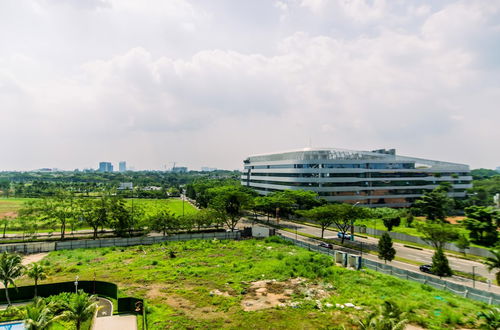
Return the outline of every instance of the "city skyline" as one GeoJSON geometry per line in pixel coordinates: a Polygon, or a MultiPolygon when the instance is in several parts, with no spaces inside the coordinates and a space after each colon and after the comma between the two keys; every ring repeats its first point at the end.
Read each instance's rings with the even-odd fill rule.
{"type": "Polygon", "coordinates": [[[472,168],[495,168],[500,166],[498,149],[500,112],[496,109],[500,103],[500,3],[487,0],[395,1],[256,0],[251,2],[186,0],[141,2],[129,0],[90,0],[68,1],[42,0],[7,0],[0,3],[0,119],[3,125],[0,134],[4,156],[0,158],[0,171],[46,168],[74,169],[93,168],[102,160],[125,160],[137,169],[161,170],[175,163],[195,170],[206,166],[224,169],[242,169],[241,162],[247,155],[313,147],[320,148],[333,146],[357,150],[396,148],[400,154],[467,164],[472,168]]]}

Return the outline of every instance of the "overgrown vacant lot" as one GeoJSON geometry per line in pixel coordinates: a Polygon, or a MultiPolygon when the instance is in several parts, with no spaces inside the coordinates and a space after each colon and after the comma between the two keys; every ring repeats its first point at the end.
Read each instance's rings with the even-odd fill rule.
{"type": "MultiPolygon", "coordinates": [[[[147,298],[150,313],[148,318],[150,329],[179,328],[248,328],[265,329],[358,328],[357,320],[378,309],[385,300],[392,300],[408,313],[407,317],[412,324],[434,329],[457,328],[472,328],[477,326],[477,312],[488,306],[468,300],[425,286],[369,271],[355,271],[332,265],[332,258],[287,244],[276,238],[264,240],[228,241],[202,241],[174,242],[151,246],[63,251],[51,252],[42,262],[50,269],[48,281],[74,280],[76,274],[83,280],[92,280],[95,271],[97,279],[118,283],[122,295],[147,298]],[[357,307],[348,307],[347,303],[353,304],[357,307]]],[[[31,283],[29,279],[23,279],[24,284],[31,283]]]]}

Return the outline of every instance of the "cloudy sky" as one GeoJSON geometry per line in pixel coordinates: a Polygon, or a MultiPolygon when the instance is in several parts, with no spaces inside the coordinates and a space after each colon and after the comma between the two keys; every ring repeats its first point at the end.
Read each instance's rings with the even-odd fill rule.
{"type": "Polygon", "coordinates": [[[43,167],[68,169],[96,167],[99,161],[126,161],[138,169],[160,169],[173,163],[196,169],[202,166],[238,169],[247,155],[308,147],[334,147],[364,150],[395,147],[400,154],[470,164],[472,168],[500,166],[500,1],[337,0],[0,0],[0,170],[24,170],[43,167]]]}

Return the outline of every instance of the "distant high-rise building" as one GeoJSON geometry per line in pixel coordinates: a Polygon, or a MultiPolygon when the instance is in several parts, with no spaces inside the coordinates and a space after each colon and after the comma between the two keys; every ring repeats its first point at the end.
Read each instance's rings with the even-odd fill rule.
{"type": "Polygon", "coordinates": [[[101,172],[113,172],[113,165],[109,162],[100,162],[98,171],[101,172]]]}
{"type": "Polygon", "coordinates": [[[189,170],[188,169],[187,167],[173,167],[171,170],[171,172],[176,173],[185,173],[189,170]]]}
{"type": "Polygon", "coordinates": [[[127,170],[126,161],[120,161],[119,164],[119,172],[126,172],[127,170]]]}
{"type": "Polygon", "coordinates": [[[204,172],[210,172],[218,170],[216,169],[218,168],[205,167],[201,167],[201,171],[204,172]]]}

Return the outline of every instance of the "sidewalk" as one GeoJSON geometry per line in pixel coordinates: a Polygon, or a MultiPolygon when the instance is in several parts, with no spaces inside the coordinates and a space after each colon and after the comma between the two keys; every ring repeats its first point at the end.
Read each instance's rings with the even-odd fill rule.
{"type": "Polygon", "coordinates": [[[114,315],[116,316],[100,317],[96,318],[93,325],[92,329],[95,330],[137,330],[137,320],[136,315],[114,315]]]}

